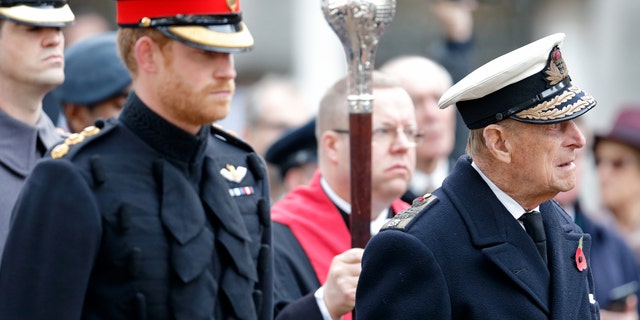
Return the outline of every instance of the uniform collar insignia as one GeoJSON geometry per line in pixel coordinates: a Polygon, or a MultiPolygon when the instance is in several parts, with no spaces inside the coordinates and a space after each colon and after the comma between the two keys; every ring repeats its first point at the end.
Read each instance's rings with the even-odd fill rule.
{"type": "Polygon", "coordinates": [[[247,171],[247,168],[241,166],[235,167],[231,164],[227,164],[225,168],[220,169],[220,174],[226,179],[230,181],[238,183],[243,180],[243,179],[246,175],[247,171]]]}

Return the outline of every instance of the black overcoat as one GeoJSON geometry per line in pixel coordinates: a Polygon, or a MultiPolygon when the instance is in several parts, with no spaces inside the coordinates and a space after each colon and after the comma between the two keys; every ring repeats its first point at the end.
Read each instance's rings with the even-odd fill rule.
{"type": "Polygon", "coordinates": [[[204,126],[197,136],[189,135],[156,115],[133,94],[128,100],[119,119],[109,119],[97,134],[95,128],[83,132],[84,138],[72,136],[62,145],[52,151],[53,157],[39,163],[28,180],[13,213],[13,222],[0,271],[0,318],[9,319],[272,319],[272,281],[268,187],[263,163],[245,143],[211,126],[204,126]]]}
{"type": "Polygon", "coordinates": [[[598,304],[593,297],[594,291],[590,267],[583,271],[578,270],[575,256],[581,239],[588,267],[590,260],[589,253],[591,238],[579,228],[554,200],[540,205],[547,237],[548,267],[539,255],[533,242],[518,222],[499,201],[471,164],[471,158],[462,155],[449,177],[445,180],[441,189],[436,190],[427,205],[415,214],[408,211],[397,216],[377,235],[372,238],[364,250],[363,267],[356,294],[356,312],[358,319],[372,320],[379,319],[528,319],[571,319],[582,320],[599,318],[598,304]]]}

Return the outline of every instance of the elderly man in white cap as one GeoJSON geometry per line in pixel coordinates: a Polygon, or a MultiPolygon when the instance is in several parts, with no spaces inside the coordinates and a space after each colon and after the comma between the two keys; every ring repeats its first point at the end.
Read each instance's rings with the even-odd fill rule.
{"type": "Polygon", "coordinates": [[[459,159],[450,175],[439,189],[416,200],[411,208],[393,218],[369,243],[364,252],[363,267],[356,295],[356,314],[363,319],[598,319],[599,307],[594,295],[589,253],[591,237],[580,229],[552,198],[559,192],[573,188],[575,183],[575,150],[584,147],[585,139],[573,120],[597,104],[592,97],[573,85],[560,50],[564,34],[553,34],[498,58],[477,69],[445,92],[439,102],[441,109],[455,104],[470,132],[466,156],[459,159]]]}

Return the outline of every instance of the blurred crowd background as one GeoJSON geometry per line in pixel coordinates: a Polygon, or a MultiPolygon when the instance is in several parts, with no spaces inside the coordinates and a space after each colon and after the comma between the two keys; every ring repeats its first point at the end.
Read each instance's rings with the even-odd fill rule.
{"type": "MultiPolygon", "coordinates": [[[[640,0],[479,0],[474,16],[474,68],[493,58],[551,33],[562,32],[567,35],[563,48],[570,72],[576,84],[598,99],[598,106],[584,118],[587,124],[594,132],[606,131],[612,124],[619,109],[627,104],[640,101],[639,81],[635,79],[640,72],[640,63],[636,62],[640,54],[640,0]]],[[[244,18],[255,38],[255,47],[249,54],[236,55],[237,80],[238,90],[229,117],[220,123],[226,128],[240,132],[244,125],[244,108],[247,88],[267,74],[279,74],[292,78],[305,99],[305,105],[313,114],[321,96],[334,81],[346,74],[346,63],[343,49],[337,37],[328,25],[322,13],[320,0],[241,0],[244,18]]],[[[398,55],[414,54],[427,55],[441,44],[442,29],[432,9],[433,0],[397,0],[395,18],[383,36],[376,55],[376,66],[398,55]]],[[[77,16],[93,13],[105,18],[110,28],[115,29],[115,0],[76,0],[69,3],[77,16]]],[[[598,206],[598,192],[594,170],[586,170],[583,189],[585,206],[594,208],[598,206]]]]}

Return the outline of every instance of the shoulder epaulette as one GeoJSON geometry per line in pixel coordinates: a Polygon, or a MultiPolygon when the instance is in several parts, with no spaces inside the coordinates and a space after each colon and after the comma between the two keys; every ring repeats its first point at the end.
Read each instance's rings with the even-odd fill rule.
{"type": "Polygon", "coordinates": [[[405,230],[406,226],[430,203],[437,199],[437,196],[428,193],[423,196],[417,198],[413,201],[412,206],[402,211],[396,215],[381,228],[381,230],[390,229],[394,229],[405,230]]]}
{"type": "Polygon", "coordinates": [[[221,125],[216,124],[211,125],[211,132],[213,136],[222,141],[224,141],[247,151],[252,152],[254,151],[252,147],[246,142],[238,137],[236,133],[232,131],[228,130],[224,130],[221,125]]]}
{"type": "Polygon", "coordinates": [[[80,132],[67,135],[63,142],[51,149],[50,154],[51,158],[56,159],[64,157],[69,157],[72,153],[77,151],[80,147],[96,137],[102,135],[110,130],[110,129],[115,127],[113,123],[102,121],[96,123],[96,125],[89,126],[85,128],[80,132]]]}

